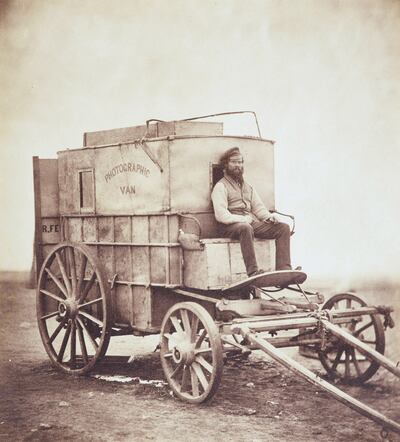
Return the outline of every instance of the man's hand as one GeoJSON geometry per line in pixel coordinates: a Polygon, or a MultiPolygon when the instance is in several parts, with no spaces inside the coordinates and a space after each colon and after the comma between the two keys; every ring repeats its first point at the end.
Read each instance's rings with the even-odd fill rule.
{"type": "Polygon", "coordinates": [[[272,214],[265,220],[263,221],[266,222],[271,222],[275,224],[280,222],[277,216],[278,215],[272,214]]]}

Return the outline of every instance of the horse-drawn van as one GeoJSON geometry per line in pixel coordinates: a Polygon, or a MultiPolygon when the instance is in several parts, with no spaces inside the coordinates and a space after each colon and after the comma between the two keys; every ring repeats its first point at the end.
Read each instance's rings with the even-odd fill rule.
{"type": "Polygon", "coordinates": [[[307,275],[300,271],[274,271],[275,246],[272,240],[256,240],[256,253],[260,265],[266,272],[252,278],[247,277],[238,241],[219,237],[210,197],[211,190],[222,175],[219,159],[222,153],[232,146],[239,146],[246,159],[246,169],[266,206],[274,208],[274,142],[258,136],[229,136],[224,134],[223,123],[202,118],[177,121],[150,120],[141,126],[85,133],[83,147],[59,151],[56,159],[33,159],[35,199],[35,254],[37,274],[37,315],[41,338],[53,365],[67,373],[82,374],[89,372],[106,353],[110,338],[119,335],[135,335],[160,334],[160,356],[165,375],[175,395],[189,402],[204,402],[214,395],[221,380],[224,354],[247,353],[254,349],[262,349],[275,359],[311,382],[327,390],[338,399],[381,424],[388,430],[400,431],[399,425],[350,397],[286,356],[278,347],[307,346],[317,353],[330,378],[338,378],[346,382],[365,382],[382,366],[399,376],[400,368],[383,356],[385,344],[384,325],[391,325],[390,307],[370,307],[361,297],[352,293],[338,294],[325,302],[321,294],[302,288],[307,275]]]}

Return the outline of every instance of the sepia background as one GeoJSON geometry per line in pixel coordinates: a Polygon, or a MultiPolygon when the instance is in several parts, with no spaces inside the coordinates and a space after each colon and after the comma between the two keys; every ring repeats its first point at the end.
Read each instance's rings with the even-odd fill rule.
{"type": "Polygon", "coordinates": [[[116,0],[2,1],[0,11],[0,180],[1,234],[0,270],[30,270],[34,227],[33,207],[32,156],[55,157],[58,150],[82,146],[83,132],[141,124],[148,118],[177,119],[212,113],[239,110],[253,110],[257,112],[263,137],[276,140],[276,208],[296,215],[297,232],[293,240],[293,262],[302,265],[310,277],[334,277],[346,285],[358,278],[376,278],[395,283],[400,279],[399,191],[400,141],[400,2],[395,0],[249,0],[189,0],[116,0]]]}

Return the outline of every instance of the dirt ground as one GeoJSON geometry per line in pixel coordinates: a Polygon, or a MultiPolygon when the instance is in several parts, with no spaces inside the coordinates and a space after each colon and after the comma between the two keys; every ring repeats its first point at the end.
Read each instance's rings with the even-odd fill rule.
{"type": "MultiPolygon", "coordinates": [[[[167,385],[163,382],[143,383],[144,380],[164,380],[158,354],[153,352],[158,337],[143,338],[123,337],[111,343],[105,362],[88,377],[72,377],[55,371],[51,366],[40,339],[36,324],[35,307],[35,292],[14,281],[6,281],[3,276],[0,290],[0,441],[146,441],[297,441],[377,441],[381,439],[379,425],[356,413],[256,351],[245,361],[230,360],[226,362],[220,388],[212,402],[207,405],[197,406],[186,404],[173,397],[167,385]],[[140,378],[125,383],[105,380],[93,375],[114,375],[140,378]],[[130,364],[126,360],[134,353],[138,355],[130,364]]],[[[399,380],[381,368],[369,383],[362,387],[340,386],[348,393],[394,420],[400,423],[399,380]]],[[[388,349],[393,360],[399,360],[398,331],[389,333],[388,340],[395,340],[388,349]]],[[[323,371],[319,362],[295,356],[315,371],[323,371]]],[[[379,304],[387,303],[389,295],[383,289],[379,304]]],[[[391,441],[400,441],[400,436],[390,434],[391,441]]]]}

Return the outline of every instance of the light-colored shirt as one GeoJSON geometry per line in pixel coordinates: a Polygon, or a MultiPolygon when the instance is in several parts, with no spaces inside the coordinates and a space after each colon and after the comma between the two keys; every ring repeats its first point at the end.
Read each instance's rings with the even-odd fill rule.
{"type": "Polygon", "coordinates": [[[255,189],[249,184],[245,182],[241,185],[232,178],[226,175],[215,185],[211,195],[214,209],[215,217],[218,222],[225,224],[231,224],[239,222],[245,222],[250,223],[256,220],[263,221],[269,219],[271,214],[266,208],[255,189]]]}

